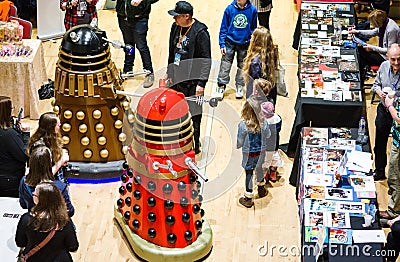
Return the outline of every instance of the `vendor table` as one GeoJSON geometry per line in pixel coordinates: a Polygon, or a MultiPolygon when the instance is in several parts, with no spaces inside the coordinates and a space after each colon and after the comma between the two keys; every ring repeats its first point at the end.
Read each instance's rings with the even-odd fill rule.
{"type": "Polygon", "coordinates": [[[17,115],[20,109],[23,108],[23,117],[30,116],[31,119],[38,119],[40,115],[38,107],[39,99],[37,91],[40,87],[47,79],[46,69],[44,59],[44,53],[42,44],[40,40],[32,39],[24,39],[23,44],[32,48],[32,53],[28,56],[12,56],[0,57],[0,73],[1,77],[0,86],[0,94],[2,95],[11,97],[14,108],[13,114],[17,115]]]}
{"type": "MultiPolygon", "coordinates": [[[[306,97],[301,95],[301,88],[304,87],[304,83],[299,79],[300,84],[295,106],[295,111],[296,115],[294,121],[289,142],[286,153],[290,157],[294,157],[301,128],[306,126],[323,127],[357,127],[361,116],[364,115],[364,94],[359,85],[357,90],[361,90],[362,101],[335,101],[325,100],[321,98],[306,97]]],[[[355,21],[354,13],[355,13],[353,4],[350,3],[349,11],[340,10],[335,13],[340,17],[345,16],[349,24],[353,24],[355,21]]],[[[358,67],[350,72],[359,73],[357,59],[357,51],[353,48],[346,48],[342,46],[340,48],[340,55],[353,55],[358,67]]],[[[308,19],[307,15],[299,15],[299,18],[304,19],[299,25],[303,24],[311,23],[308,19]]],[[[328,34],[328,39],[333,39],[329,35],[333,30],[333,24],[328,24],[326,31],[328,34]]],[[[299,74],[301,74],[300,68],[302,68],[301,56],[303,55],[301,48],[299,49],[299,74]]],[[[319,23],[325,19],[329,19],[329,17],[321,18],[317,16],[312,18],[319,23]]],[[[310,31],[309,28],[301,31],[302,35],[309,35],[310,31]]],[[[315,3],[312,1],[314,5],[319,5],[323,6],[326,1],[317,1],[320,3],[315,3]]],[[[347,71],[345,70],[339,69],[339,73],[347,71]]],[[[338,3],[347,1],[334,1],[338,3]]],[[[337,61],[339,62],[341,58],[340,56],[337,61]]],[[[346,26],[343,26],[343,30],[345,30],[346,26]]]]}

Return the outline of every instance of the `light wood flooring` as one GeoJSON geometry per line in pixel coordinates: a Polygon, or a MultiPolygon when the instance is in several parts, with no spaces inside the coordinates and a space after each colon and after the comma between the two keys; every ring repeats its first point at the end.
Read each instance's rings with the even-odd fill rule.
{"type": "MultiPolygon", "coordinates": [[[[206,172],[210,179],[209,183],[215,196],[202,205],[213,231],[213,249],[207,261],[299,261],[299,257],[293,256],[281,257],[276,253],[263,257],[258,254],[258,246],[266,243],[277,246],[283,245],[289,248],[300,243],[298,211],[295,199],[295,189],[287,183],[293,162],[283,154],[284,166],[278,170],[282,176],[279,181],[269,186],[269,193],[267,197],[255,200],[255,208],[247,209],[238,204],[238,199],[244,192],[244,175],[241,171],[240,162],[240,151],[235,149],[236,127],[239,120],[239,112],[244,100],[235,100],[233,88],[222,102],[214,111],[215,118],[211,122],[210,117],[205,117],[202,129],[203,135],[211,123],[211,134],[206,139],[210,142],[209,154],[198,161],[203,164],[207,162],[206,172]],[[218,189],[218,185],[233,180],[228,186],[218,189]],[[228,176],[239,173],[237,181],[228,176]]],[[[72,201],[76,209],[73,219],[76,226],[80,247],[73,257],[75,261],[138,261],[133,254],[113,221],[113,207],[118,197],[118,189],[120,182],[104,184],[71,184],[70,188],[72,201]]],[[[289,98],[278,97],[276,112],[283,117],[283,127],[281,133],[281,143],[288,143],[294,116],[294,105],[298,87],[296,74],[297,52],[291,47],[297,12],[292,0],[275,1],[271,16],[271,31],[275,42],[279,45],[281,62],[287,70],[286,79],[289,92],[289,98]]],[[[169,30],[174,19],[167,14],[167,10],[172,9],[176,0],[162,0],[153,5],[149,24],[148,41],[157,78],[163,75],[167,63],[169,30]]],[[[205,0],[201,1],[191,0],[194,7],[194,16],[207,25],[211,36],[213,60],[219,60],[218,34],[223,12],[231,0],[205,0]]],[[[99,15],[99,27],[107,32],[108,39],[122,39],[115,12],[111,10],[100,10],[99,15]]],[[[54,42],[44,42],[45,58],[48,77],[54,80],[55,66],[61,39],[54,42]]],[[[376,105],[370,105],[368,100],[367,107],[371,138],[374,133],[373,121],[376,105]]],[[[123,64],[123,51],[112,49],[112,59],[120,69],[123,64]]],[[[143,78],[126,81],[126,91],[140,89],[139,85],[143,78]]],[[[40,112],[51,111],[50,100],[40,101],[40,112]]],[[[215,86],[215,81],[209,81],[206,93],[210,96],[215,86]]],[[[383,209],[387,203],[386,196],[378,198],[383,209]]],[[[140,55],[137,55],[135,69],[141,69],[140,55]]],[[[37,121],[26,120],[34,129],[37,125],[37,121]]],[[[387,185],[383,182],[378,184],[386,193],[387,185]]],[[[208,188],[207,182],[204,189],[208,188]]]]}

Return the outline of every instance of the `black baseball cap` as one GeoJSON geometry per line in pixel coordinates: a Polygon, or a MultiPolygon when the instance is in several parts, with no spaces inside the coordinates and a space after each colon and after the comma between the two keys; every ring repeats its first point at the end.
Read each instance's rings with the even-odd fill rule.
{"type": "Polygon", "coordinates": [[[182,14],[186,14],[193,15],[193,6],[189,3],[185,1],[180,1],[178,2],[177,2],[174,9],[173,10],[169,10],[168,13],[169,14],[172,16],[177,16],[182,14]]]}

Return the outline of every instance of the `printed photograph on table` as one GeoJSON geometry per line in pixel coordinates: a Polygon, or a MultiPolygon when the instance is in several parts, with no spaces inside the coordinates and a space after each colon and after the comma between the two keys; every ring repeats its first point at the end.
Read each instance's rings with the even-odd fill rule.
{"type": "Polygon", "coordinates": [[[326,237],[324,241],[326,243],[328,243],[328,228],[320,226],[316,227],[310,226],[306,226],[305,229],[305,242],[317,242],[319,238],[321,235],[321,231],[324,230],[326,231],[326,237]]]}
{"type": "Polygon", "coordinates": [[[335,174],[338,169],[340,162],[338,161],[326,161],[322,162],[324,163],[324,173],[327,174],[335,174]]]}
{"type": "Polygon", "coordinates": [[[319,59],[320,58],[316,55],[301,55],[301,63],[318,63],[319,59]]]}
{"type": "Polygon", "coordinates": [[[327,219],[327,223],[326,225],[327,227],[340,228],[351,228],[350,219],[349,213],[337,212],[326,212],[327,219]]]}
{"type": "Polygon", "coordinates": [[[324,149],[319,147],[306,147],[304,151],[304,159],[306,159],[316,161],[323,161],[324,159],[324,149]]]}
{"type": "Polygon", "coordinates": [[[342,71],[358,71],[358,66],[357,62],[353,61],[340,61],[339,64],[339,70],[342,71]]]}
{"type": "Polygon", "coordinates": [[[309,211],[305,212],[305,226],[322,226],[326,224],[326,222],[325,213],[320,211],[309,211]]]}
{"type": "Polygon", "coordinates": [[[332,185],[333,180],[333,176],[331,175],[311,174],[306,174],[308,175],[304,177],[304,185],[313,186],[325,186],[331,187],[332,185]]]}
{"type": "Polygon", "coordinates": [[[330,228],[329,231],[329,243],[336,244],[351,244],[352,242],[352,230],[350,229],[340,229],[330,228]]]}
{"type": "Polygon", "coordinates": [[[351,185],[354,189],[354,191],[376,191],[376,189],[374,179],[372,176],[351,175],[350,175],[348,179],[351,185]]]}
{"type": "Polygon", "coordinates": [[[309,161],[311,160],[304,162],[305,171],[306,175],[309,174],[323,174],[323,162],[321,161],[309,161]]]}
{"type": "Polygon", "coordinates": [[[349,202],[337,201],[336,203],[337,208],[337,212],[348,213],[365,213],[365,204],[360,202],[349,202]]]}
{"type": "Polygon", "coordinates": [[[300,75],[300,79],[302,82],[306,81],[315,82],[313,83],[318,82],[323,83],[323,81],[322,74],[313,74],[301,73],[300,75]]]}
{"type": "Polygon", "coordinates": [[[343,200],[353,200],[353,189],[337,188],[331,188],[327,187],[325,190],[325,197],[326,199],[343,200]]]}
{"type": "Polygon", "coordinates": [[[304,127],[303,130],[303,139],[305,143],[306,146],[319,146],[323,147],[328,145],[328,129],[326,128],[318,128],[308,127],[304,127]]]}
{"type": "Polygon", "coordinates": [[[304,198],[310,198],[321,199],[325,199],[325,187],[323,186],[309,186],[305,185],[304,188],[304,198]]]}
{"type": "Polygon", "coordinates": [[[332,138],[330,139],[329,140],[329,148],[332,149],[336,149],[351,150],[355,150],[356,142],[356,140],[347,139],[341,138],[332,138]]]}
{"type": "Polygon", "coordinates": [[[330,212],[336,211],[336,209],[337,201],[328,200],[324,199],[317,199],[305,198],[303,204],[305,212],[306,211],[332,211],[330,212]]]}
{"type": "MultiPolygon", "coordinates": [[[[345,152],[345,150],[335,149],[325,149],[324,152],[324,160],[329,161],[340,161],[343,156],[345,152]]],[[[333,129],[332,127],[331,130],[333,129]]]]}

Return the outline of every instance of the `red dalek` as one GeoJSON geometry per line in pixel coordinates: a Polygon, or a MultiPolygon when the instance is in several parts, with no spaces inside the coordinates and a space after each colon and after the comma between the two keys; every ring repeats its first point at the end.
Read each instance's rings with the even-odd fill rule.
{"type": "Polygon", "coordinates": [[[157,88],[143,95],[138,104],[134,119],[134,125],[131,143],[128,148],[121,178],[122,184],[119,189],[120,197],[117,202],[115,216],[128,239],[130,244],[137,255],[148,261],[194,261],[206,256],[212,249],[212,231],[204,216],[204,211],[201,207],[203,198],[199,192],[201,185],[199,178],[208,181],[195,164],[195,154],[193,150],[193,128],[188,106],[183,94],[168,88],[157,88]]]}

